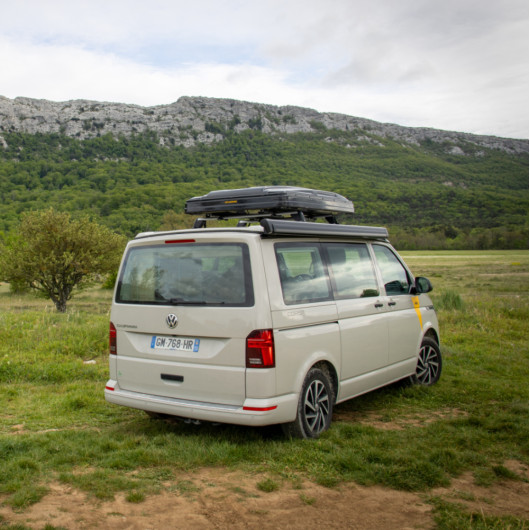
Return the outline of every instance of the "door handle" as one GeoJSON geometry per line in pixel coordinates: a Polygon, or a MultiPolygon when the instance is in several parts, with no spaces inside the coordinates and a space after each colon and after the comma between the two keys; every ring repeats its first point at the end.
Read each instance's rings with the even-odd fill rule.
{"type": "Polygon", "coordinates": [[[383,307],[384,304],[379,302],[375,303],[374,306],[375,308],[379,308],[383,307]]]}
{"type": "Polygon", "coordinates": [[[161,374],[161,379],[164,380],[178,382],[180,383],[184,381],[184,377],[179,375],[167,374],[161,374]]]}
{"type": "Polygon", "coordinates": [[[393,306],[397,305],[397,302],[395,301],[390,301],[389,303],[388,301],[388,306],[393,306]]]}

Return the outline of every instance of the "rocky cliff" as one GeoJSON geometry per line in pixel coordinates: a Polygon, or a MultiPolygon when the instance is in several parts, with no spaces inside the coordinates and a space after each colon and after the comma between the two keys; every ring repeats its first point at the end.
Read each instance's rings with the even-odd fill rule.
{"type": "Polygon", "coordinates": [[[480,148],[498,149],[513,154],[528,153],[528,141],[445,131],[427,128],[412,128],[334,113],[320,113],[310,109],[293,106],[276,106],[231,100],[199,97],[182,97],[173,104],[149,107],[127,104],[81,100],[57,102],[19,97],[11,100],[0,95],[0,145],[6,145],[2,133],[14,132],[37,133],[59,133],[82,139],[90,138],[109,133],[116,135],[127,135],[149,131],[157,132],[162,144],[191,146],[198,142],[209,143],[221,140],[228,131],[240,132],[246,129],[258,129],[266,133],[320,132],[330,129],[350,131],[357,135],[357,141],[377,143],[377,137],[392,138],[404,144],[418,144],[427,141],[443,144],[451,154],[464,154],[463,147],[473,144],[480,148]]]}

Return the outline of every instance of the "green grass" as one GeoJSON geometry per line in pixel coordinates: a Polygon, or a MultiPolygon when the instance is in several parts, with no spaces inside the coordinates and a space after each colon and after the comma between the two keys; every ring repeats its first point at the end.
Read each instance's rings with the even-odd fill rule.
{"type": "MultiPolygon", "coordinates": [[[[429,277],[435,287],[432,296],[440,321],[444,367],[441,381],[432,388],[393,385],[337,406],[341,419],[317,441],[287,441],[276,427],[257,429],[225,425],[193,425],[151,420],[142,412],[105,403],[102,391],[108,376],[107,359],[109,292],[97,289],[82,293],[72,300],[68,314],[57,314],[49,302],[26,295],[10,295],[5,285],[0,287],[0,499],[19,510],[39,500],[53,479],[70,484],[99,499],[110,499],[118,492],[125,492],[128,502],[137,503],[171,483],[176,490],[185,492],[190,487],[180,474],[203,467],[230,467],[267,476],[256,485],[262,491],[273,491],[283,480],[296,481],[303,477],[330,488],[349,480],[365,485],[378,484],[401,490],[424,492],[438,486],[448,485],[452,477],[471,470],[477,484],[488,486],[500,480],[522,480],[504,465],[509,460],[528,463],[528,252],[405,252],[403,256],[415,274],[429,277]],[[401,428],[380,429],[383,423],[401,428]]],[[[456,504],[437,499],[432,501],[438,528],[524,528],[524,522],[516,518],[493,518],[469,513],[456,504]]]]}
{"type": "Polygon", "coordinates": [[[438,498],[435,498],[430,501],[435,509],[435,520],[438,530],[528,530],[528,521],[512,516],[503,516],[501,517],[487,516],[483,513],[468,512],[464,510],[457,504],[445,501],[438,498]]]}
{"type": "Polygon", "coordinates": [[[256,485],[259,490],[263,492],[268,493],[278,490],[280,486],[279,485],[276,481],[270,478],[267,478],[258,482],[256,485]]]}

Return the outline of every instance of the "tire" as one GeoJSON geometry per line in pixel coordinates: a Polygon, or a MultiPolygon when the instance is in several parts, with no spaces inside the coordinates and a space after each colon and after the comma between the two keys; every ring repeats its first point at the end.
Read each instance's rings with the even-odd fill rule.
{"type": "Polygon", "coordinates": [[[318,368],[312,368],[306,375],[302,388],[299,399],[296,419],[292,422],[281,425],[286,436],[290,438],[311,439],[315,439],[319,437],[321,433],[328,429],[331,423],[332,418],[334,397],[330,379],[326,372],[318,368]]]}
{"type": "Polygon", "coordinates": [[[425,337],[422,342],[418,358],[418,361],[415,374],[410,377],[410,381],[414,384],[425,386],[430,386],[435,384],[440,378],[442,370],[442,357],[438,343],[433,339],[429,337],[425,337]]]}

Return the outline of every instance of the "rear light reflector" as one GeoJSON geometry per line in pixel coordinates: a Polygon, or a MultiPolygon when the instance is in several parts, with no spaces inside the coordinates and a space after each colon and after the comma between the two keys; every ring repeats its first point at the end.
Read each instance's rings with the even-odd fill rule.
{"type": "Polygon", "coordinates": [[[109,336],[109,353],[115,355],[117,355],[117,331],[113,323],[111,322],[110,321],[109,336]]]}
{"type": "Polygon", "coordinates": [[[261,407],[250,407],[244,406],[243,409],[245,411],[255,411],[262,412],[274,410],[278,407],[277,406],[261,407]]]}
{"type": "Polygon", "coordinates": [[[105,389],[110,391],[114,391],[116,389],[112,388],[114,387],[106,386],[105,389]]]}
{"type": "Polygon", "coordinates": [[[269,329],[267,330],[255,330],[250,333],[246,340],[246,368],[271,368],[275,366],[275,355],[273,331],[269,329]]]}

